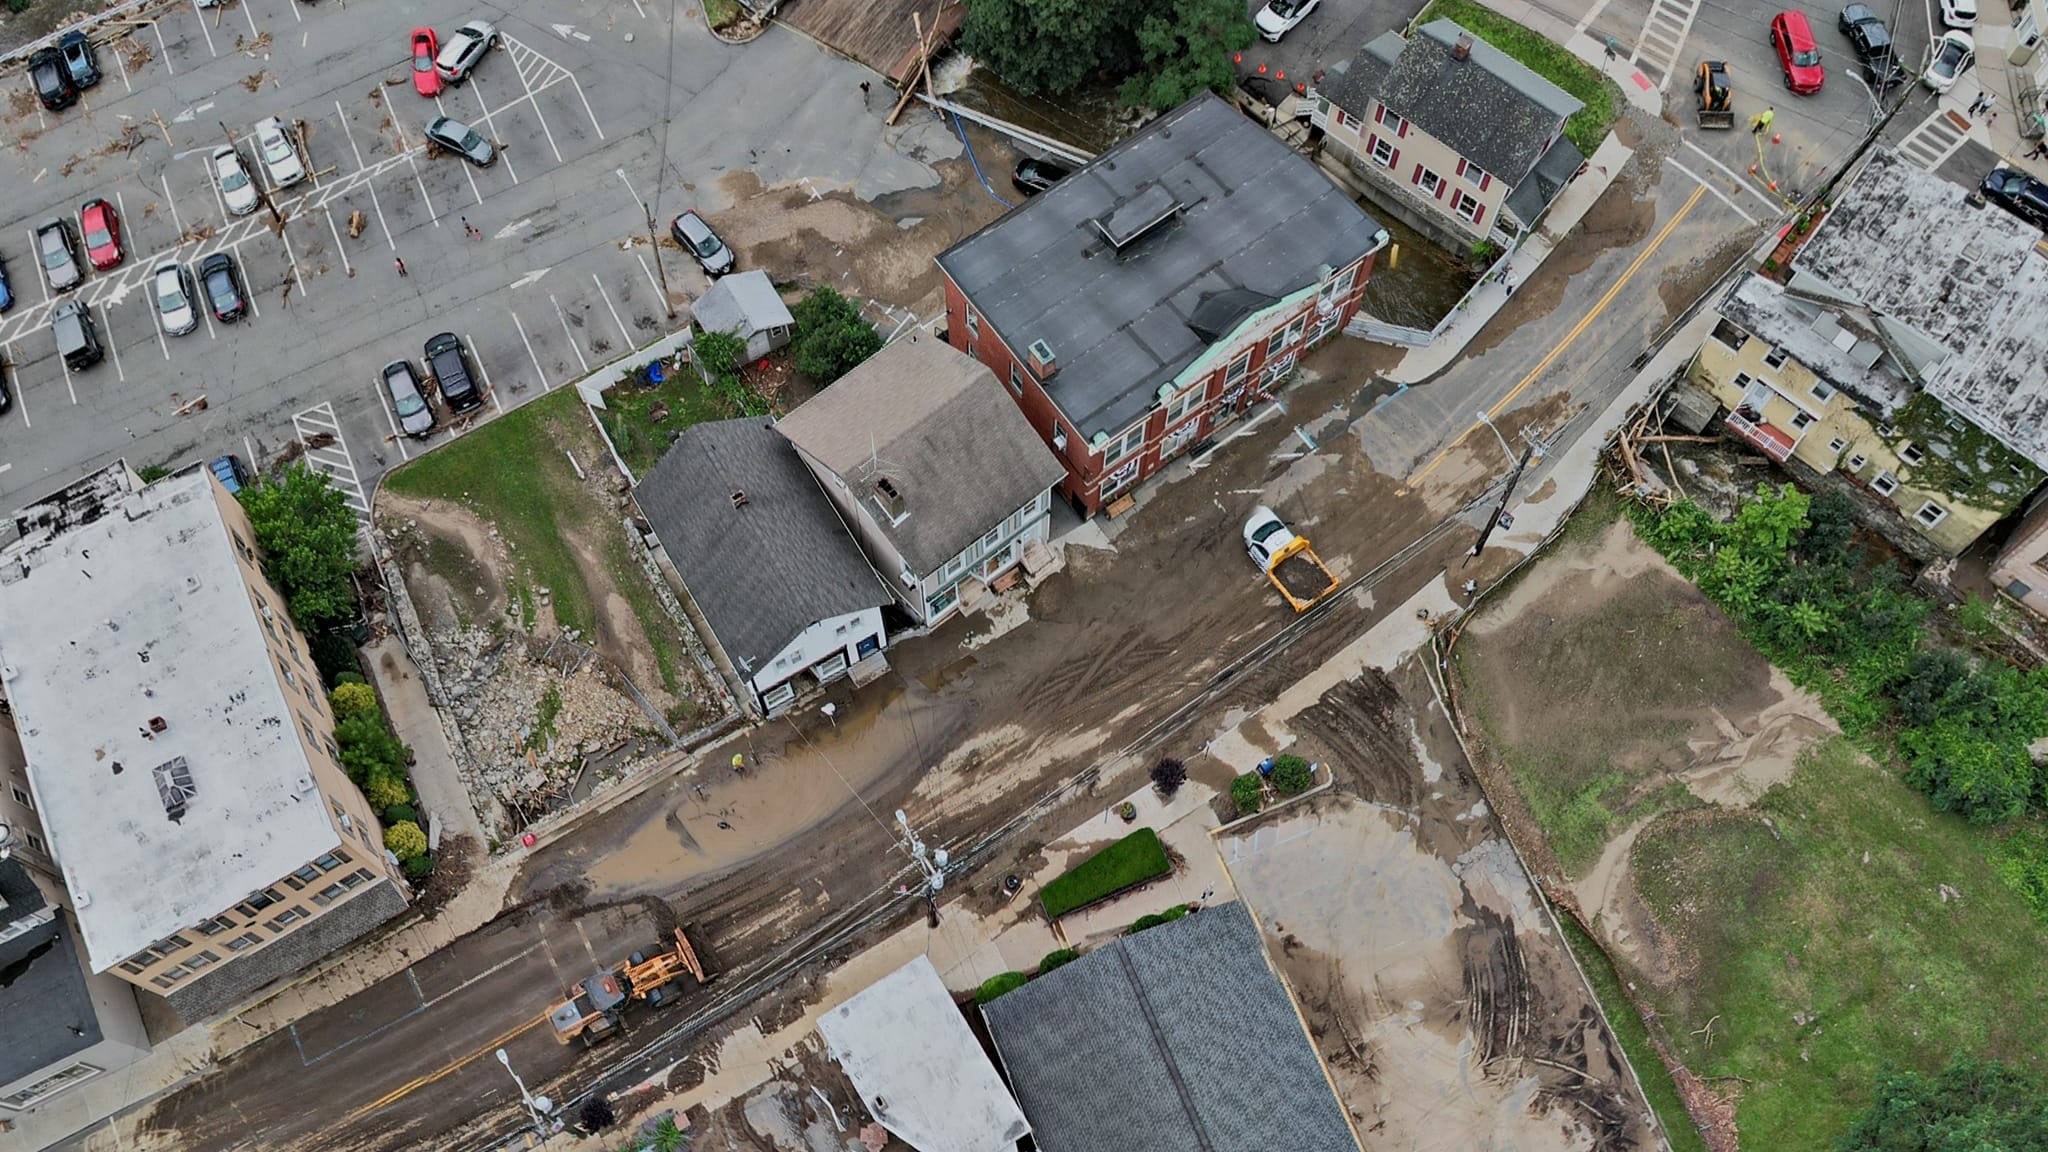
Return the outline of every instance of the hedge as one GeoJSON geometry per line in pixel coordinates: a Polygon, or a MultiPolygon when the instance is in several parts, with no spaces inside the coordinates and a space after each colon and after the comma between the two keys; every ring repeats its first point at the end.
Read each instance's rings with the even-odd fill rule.
{"type": "Polygon", "coordinates": [[[997,975],[984,982],[976,991],[975,1000],[978,1005],[985,1005],[997,998],[1026,984],[1029,978],[1024,972],[1008,971],[997,975]]]}
{"type": "Polygon", "coordinates": [[[1079,949],[1069,947],[1056,950],[1047,954],[1042,958],[1038,970],[1038,975],[1043,975],[1067,964],[1079,958],[1079,949]]]}
{"type": "Polygon", "coordinates": [[[1148,827],[1138,830],[1099,851],[1065,874],[1044,886],[1039,895],[1047,916],[1055,918],[1170,872],[1171,864],[1156,832],[1148,827]]]}
{"type": "Polygon", "coordinates": [[[1187,915],[1190,910],[1188,904],[1179,904],[1158,912],[1142,916],[1129,927],[1126,934],[1134,934],[1181,918],[1187,915]]]}

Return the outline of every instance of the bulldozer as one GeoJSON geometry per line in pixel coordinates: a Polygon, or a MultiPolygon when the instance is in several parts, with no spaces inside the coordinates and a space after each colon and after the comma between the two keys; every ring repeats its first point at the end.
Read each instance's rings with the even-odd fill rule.
{"type": "Polygon", "coordinates": [[[1728,75],[1726,62],[1706,58],[1697,65],[1694,87],[1697,99],[1697,123],[1701,129],[1730,129],[1734,126],[1733,91],[1728,75]]]}
{"type": "Polygon", "coordinates": [[[635,951],[624,964],[587,977],[565,990],[564,999],[548,1011],[556,1041],[564,1045],[580,1040],[587,1048],[621,1029],[627,1007],[636,1000],[654,1008],[680,992],[681,977],[688,973],[702,986],[710,980],[681,927],[672,931],[673,946],[651,956],[635,951]]]}

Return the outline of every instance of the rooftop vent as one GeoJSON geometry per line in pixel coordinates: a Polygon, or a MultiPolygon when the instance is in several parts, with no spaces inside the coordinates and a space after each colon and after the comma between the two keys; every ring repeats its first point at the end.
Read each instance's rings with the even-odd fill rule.
{"type": "Polygon", "coordinates": [[[739,509],[748,503],[748,495],[742,490],[734,490],[731,495],[732,508],[739,509]]]}
{"type": "Polygon", "coordinates": [[[1474,42],[1472,36],[1468,33],[1461,33],[1454,45],[1452,51],[1453,58],[1460,61],[1469,59],[1474,42]]]}
{"type": "Polygon", "coordinates": [[[1152,183],[1094,223],[1103,235],[1119,253],[1161,225],[1172,219],[1182,206],[1170,190],[1158,183],[1152,183]]]}
{"type": "Polygon", "coordinates": [[[152,716],[148,723],[150,730],[154,733],[160,734],[166,731],[168,726],[164,717],[160,716],[152,716]]]}
{"type": "Polygon", "coordinates": [[[1047,341],[1040,339],[1032,342],[1028,348],[1030,369],[1035,377],[1041,380],[1049,379],[1057,373],[1058,367],[1054,351],[1047,341]]]}
{"type": "Polygon", "coordinates": [[[905,508],[904,495],[894,481],[889,476],[878,476],[873,483],[877,501],[892,521],[903,519],[905,508]]]}
{"type": "Polygon", "coordinates": [[[187,813],[189,800],[197,794],[186,759],[180,756],[157,766],[152,771],[163,805],[168,816],[174,823],[180,822],[187,813]]]}

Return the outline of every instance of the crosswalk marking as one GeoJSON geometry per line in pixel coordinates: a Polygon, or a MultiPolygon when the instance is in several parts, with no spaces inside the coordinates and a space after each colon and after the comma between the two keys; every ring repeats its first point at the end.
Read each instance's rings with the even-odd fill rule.
{"type": "Polygon", "coordinates": [[[1660,75],[1659,90],[1668,91],[1675,75],[1685,42],[1699,10],[1699,0],[1654,0],[1629,62],[1640,67],[1646,66],[1660,75]]]}
{"type": "Polygon", "coordinates": [[[1968,124],[1958,124],[1955,114],[1944,109],[1937,109],[1898,142],[1896,152],[1911,163],[1929,171],[1934,171],[1958,151],[1968,139],[1968,124]]]}

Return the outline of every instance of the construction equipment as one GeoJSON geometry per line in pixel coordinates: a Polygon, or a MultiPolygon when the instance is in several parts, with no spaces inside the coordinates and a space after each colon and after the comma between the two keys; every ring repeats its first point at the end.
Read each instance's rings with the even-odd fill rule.
{"type": "Polygon", "coordinates": [[[566,990],[565,999],[550,1010],[548,1017],[558,1043],[566,1044],[580,1039],[587,1048],[614,1033],[623,1025],[626,1008],[636,999],[654,1008],[680,991],[680,979],[685,973],[694,977],[700,986],[710,981],[680,926],[671,933],[675,946],[650,957],[636,950],[622,966],[595,973],[566,990]]]}
{"type": "Polygon", "coordinates": [[[1694,87],[1697,99],[1697,123],[1701,129],[1730,129],[1734,126],[1733,93],[1725,62],[1706,58],[1697,65],[1694,87]]]}
{"type": "Polygon", "coordinates": [[[1247,552],[1296,612],[1303,612],[1335,591],[1340,583],[1311,548],[1306,538],[1296,534],[1269,507],[1256,507],[1244,526],[1243,537],[1247,552]]]}

